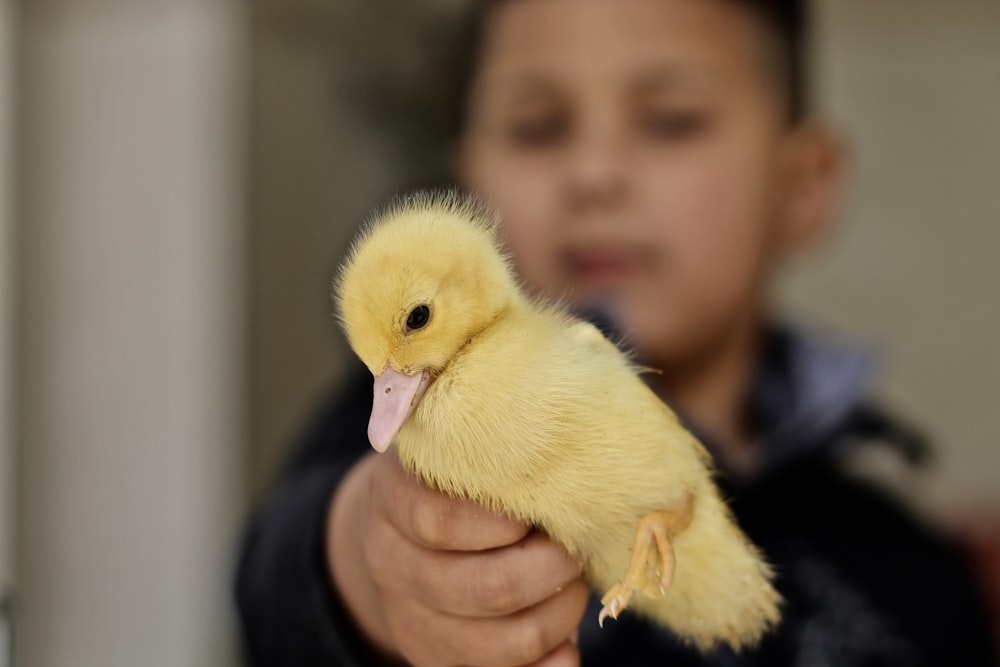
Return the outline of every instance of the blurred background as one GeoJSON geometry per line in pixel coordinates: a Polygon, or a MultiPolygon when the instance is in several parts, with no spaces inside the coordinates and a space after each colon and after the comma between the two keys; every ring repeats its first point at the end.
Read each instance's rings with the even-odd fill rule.
{"type": "MultiPolygon", "coordinates": [[[[320,397],[335,384],[346,353],[331,316],[329,282],[350,234],[372,205],[395,191],[440,175],[441,156],[433,147],[433,115],[416,101],[437,73],[425,55],[446,42],[459,0],[400,3],[389,0],[0,0],[0,597],[14,606],[19,667],[220,666],[240,664],[230,591],[240,527],[320,397]],[[382,81],[405,113],[385,114],[365,96],[365,82],[382,81]]],[[[1000,2],[987,0],[817,0],[814,68],[818,105],[851,140],[855,175],[841,230],[822,253],[792,269],[781,297],[792,314],[874,342],[884,353],[883,397],[931,436],[938,454],[930,468],[916,476],[890,461],[871,461],[872,470],[909,495],[928,516],[982,544],[1000,544],[1000,449],[995,418],[1000,389],[1000,2]]],[[[0,603],[0,667],[8,667],[9,615],[0,603]]],[[[981,563],[998,577],[997,552],[979,551],[981,563]]]]}

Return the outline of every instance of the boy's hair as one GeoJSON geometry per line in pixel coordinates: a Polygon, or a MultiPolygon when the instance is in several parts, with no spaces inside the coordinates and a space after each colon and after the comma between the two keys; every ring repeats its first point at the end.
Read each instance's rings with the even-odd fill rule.
{"type": "MultiPolygon", "coordinates": [[[[721,0],[742,8],[759,21],[767,34],[771,52],[768,56],[778,80],[780,90],[784,92],[788,123],[794,124],[804,119],[808,110],[808,94],[806,82],[806,66],[807,0],[721,0]]],[[[456,58],[455,95],[458,106],[452,119],[456,130],[460,130],[465,116],[465,105],[478,62],[481,43],[492,11],[501,4],[511,0],[477,0],[467,18],[466,29],[460,32],[460,57],[456,58]]]]}
{"type": "Polygon", "coordinates": [[[770,43],[774,46],[773,65],[786,98],[788,120],[792,125],[804,120],[809,110],[809,94],[807,76],[807,62],[808,18],[807,0],[725,0],[745,8],[756,16],[770,35],[770,43]]]}

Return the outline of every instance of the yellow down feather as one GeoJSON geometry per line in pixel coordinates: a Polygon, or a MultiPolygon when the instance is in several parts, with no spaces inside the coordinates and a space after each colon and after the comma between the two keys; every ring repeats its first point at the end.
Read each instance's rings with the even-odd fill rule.
{"type": "Polygon", "coordinates": [[[338,313],[351,346],[376,377],[388,367],[407,374],[428,370],[432,381],[397,436],[396,447],[403,465],[433,487],[540,527],[583,563],[588,584],[603,594],[625,573],[640,517],[693,502],[691,523],[672,540],[677,562],[672,584],[663,597],[637,594],[629,606],[706,651],[722,641],[737,649],[757,642],[779,619],[779,598],[771,585],[772,571],[738,527],[713,482],[709,455],[638,376],[636,367],[590,324],[573,319],[562,307],[524,296],[498,242],[491,216],[475,203],[454,195],[421,195],[402,200],[376,217],[360,234],[334,286],[338,313]],[[431,305],[430,321],[419,331],[406,332],[406,315],[420,302],[431,305]]]}

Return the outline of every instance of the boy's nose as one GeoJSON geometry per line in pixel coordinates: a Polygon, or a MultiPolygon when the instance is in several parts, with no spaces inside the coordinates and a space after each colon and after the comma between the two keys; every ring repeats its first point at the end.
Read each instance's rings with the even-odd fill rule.
{"type": "Polygon", "coordinates": [[[584,212],[591,209],[600,210],[612,209],[620,205],[628,195],[628,184],[627,163],[624,146],[612,132],[589,131],[580,133],[573,145],[573,150],[566,152],[564,194],[570,207],[577,212],[584,212]]]}

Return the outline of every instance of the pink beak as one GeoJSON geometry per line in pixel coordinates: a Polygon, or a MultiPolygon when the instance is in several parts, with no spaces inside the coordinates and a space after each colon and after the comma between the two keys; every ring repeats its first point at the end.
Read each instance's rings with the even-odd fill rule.
{"type": "Polygon", "coordinates": [[[410,375],[404,374],[391,368],[386,368],[381,374],[375,377],[373,403],[368,430],[368,435],[373,448],[380,453],[386,451],[395,439],[406,420],[421,398],[429,383],[429,375],[427,371],[410,375]]]}

